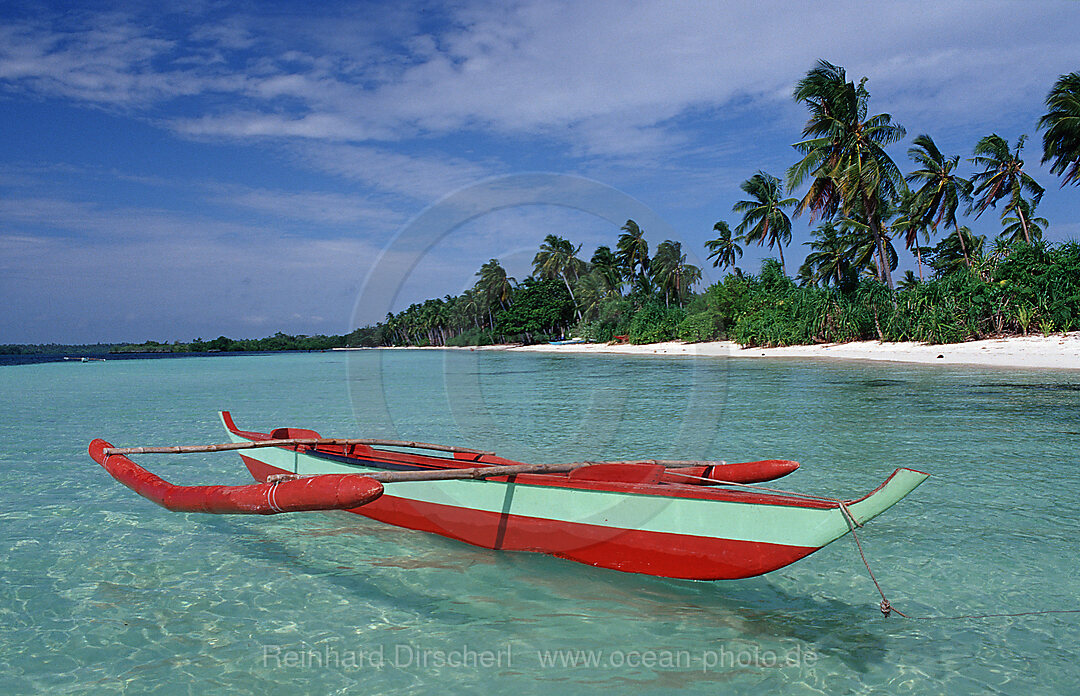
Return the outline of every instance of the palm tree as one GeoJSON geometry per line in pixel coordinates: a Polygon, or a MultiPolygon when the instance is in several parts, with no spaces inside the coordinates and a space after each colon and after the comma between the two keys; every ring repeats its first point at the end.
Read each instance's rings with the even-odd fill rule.
{"type": "MultiPolygon", "coordinates": [[[[849,257],[852,270],[855,274],[864,273],[881,281],[882,275],[879,266],[881,259],[879,253],[879,245],[872,234],[868,223],[861,219],[853,218],[845,218],[839,221],[839,225],[846,239],[850,245],[849,257]]],[[[891,241],[890,237],[886,232],[883,236],[882,246],[884,246],[887,269],[890,273],[898,266],[898,255],[891,241]]]]}
{"type": "Polygon", "coordinates": [[[971,177],[976,186],[973,195],[980,200],[973,207],[977,210],[976,219],[989,207],[996,207],[997,201],[1008,195],[1011,201],[1004,209],[1002,215],[1012,211],[1019,217],[1025,241],[1030,242],[1030,236],[1023,208],[1023,194],[1025,190],[1032,195],[1032,208],[1041,200],[1044,190],[1032,177],[1023,171],[1024,162],[1021,156],[1026,136],[1019,136],[1015,151],[1010,150],[1008,142],[995,133],[983,138],[976,144],[971,162],[985,169],[971,177]]]}
{"type": "Polygon", "coordinates": [[[1027,233],[1031,240],[1037,242],[1042,239],[1044,228],[1049,224],[1045,218],[1034,216],[1034,209],[1027,200],[1021,199],[1016,216],[1003,217],[1001,222],[1005,225],[998,238],[1013,242],[1023,237],[1025,233],[1022,221],[1026,221],[1027,233]]]}
{"type": "Polygon", "coordinates": [[[776,246],[779,253],[782,272],[786,275],[783,251],[783,246],[789,243],[791,238],[791,220],[783,210],[796,204],[796,198],[783,198],[783,188],[779,179],[763,171],[759,171],[740,185],[741,189],[753,198],[737,202],[732,208],[733,212],[742,213],[744,217],[735,230],[746,242],[756,242],[760,245],[768,244],[770,248],[776,246]]]}
{"type": "Polygon", "coordinates": [[[1053,160],[1050,171],[1055,174],[1065,174],[1061,186],[1070,183],[1080,185],[1080,71],[1060,76],[1045,99],[1049,110],[1040,120],[1038,125],[1039,129],[1046,129],[1043,135],[1043,163],[1053,160]]]}
{"type": "Polygon", "coordinates": [[[603,276],[599,271],[595,269],[580,278],[576,285],[578,300],[581,306],[581,316],[586,320],[591,320],[596,316],[604,300],[611,296],[612,292],[603,276]]]}
{"type": "Polygon", "coordinates": [[[810,117],[802,132],[809,138],[793,145],[804,157],[788,170],[789,190],[798,187],[809,177],[814,177],[810,188],[799,204],[795,214],[810,210],[813,218],[832,219],[839,211],[850,218],[862,212],[873,238],[879,259],[880,279],[892,287],[880,212],[882,202],[893,200],[902,177],[896,165],[885,151],[884,147],[903,139],[905,132],[903,127],[892,122],[889,114],[867,116],[869,94],[865,87],[866,77],[857,85],[847,80],[845,69],[822,60],[795,86],[794,99],[809,106],[810,117]]]}
{"type": "Polygon", "coordinates": [[[482,293],[481,289],[474,287],[465,291],[461,297],[461,308],[464,313],[472,322],[475,328],[481,328],[481,323],[483,311],[482,293]]]}
{"type": "Polygon", "coordinates": [[[743,255],[743,251],[737,244],[737,238],[733,239],[732,233],[726,221],[719,221],[714,224],[713,230],[719,233],[718,237],[705,243],[706,248],[710,251],[707,259],[713,259],[713,266],[723,270],[729,267],[735,267],[738,259],[743,255]]]}
{"type": "Polygon", "coordinates": [[[923,280],[920,278],[916,278],[914,273],[909,268],[905,273],[902,279],[898,282],[897,286],[899,290],[910,290],[916,287],[923,280]]]}
{"type": "Polygon", "coordinates": [[[968,265],[966,256],[962,251],[963,247],[967,249],[967,254],[973,256],[980,256],[984,247],[986,239],[983,235],[975,235],[969,227],[960,225],[954,232],[940,240],[935,247],[931,264],[941,277],[957,269],[968,265]]]}
{"type": "Polygon", "coordinates": [[[800,268],[798,276],[804,285],[831,285],[842,286],[853,274],[853,240],[850,234],[843,234],[832,222],[824,222],[811,232],[813,239],[805,244],[813,250],[808,254],[800,268]]]}
{"type": "Polygon", "coordinates": [[[632,282],[636,279],[640,280],[640,286],[647,286],[647,274],[650,261],[648,251],[648,242],[643,238],[644,231],[631,219],[620,229],[624,232],[618,238],[616,248],[616,257],[627,279],[632,282]]]}
{"type": "Polygon", "coordinates": [[[602,245],[597,248],[590,260],[591,271],[598,274],[603,281],[608,294],[615,294],[619,292],[622,282],[618,259],[608,246],[602,245]]]}
{"type": "Polygon", "coordinates": [[[919,273],[919,280],[923,278],[922,248],[919,244],[920,234],[928,243],[931,238],[929,230],[929,225],[921,216],[916,194],[905,186],[901,192],[900,197],[892,212],[893,218],[889,225],[890,237],[894,234],[902,238],[906,248],[916,256],[919,273]]]}
{"type": "Polygon", "coordinates": [[[664,294],[666,305],[670,305],[670,299],[674,298],[678,305],[682,306],[692,287],[701,277],[701,271],[698,267],[686,263],[687,256],[681,252],[681,243],[665,240],[658,245],[655,255],[650,264],[650,270],[654,283],[664,294]]]}
{"type": "MultiPolygon", "coordinates": [[[[970,202],[974,184],[955,173],[960,157],[956,155],[948,158],[943,155],[929,135],[921,134],[913,140],[914,146],[908,150],[909,157],[921,168],[910,173],[905,179],[910,183],[922,182],[911,203],[914,215],[923,225],[932,227],[935,233],[940,225],[959,227],[956,213],[960,202],[970,202]]],[[[916,240],[917,230],[906,240],[909,250],[916,240]]],[[[921,254],[916,243],[915,248],[918,260],[920,275],[922,279],[921,254]]],[[[965,258],[970,265],[967,250],[963,248],[965,258]]]]}
{"type": "Polygon", "coordinates": [[[506,271],[502,268],[497,259],[491,259],[490,261],[482,265],[479,271],[475,274],[479,279],[475,285],[484,299],[488,315],[490,328],[494,329],[492,306],[497,302],[503,309],[507,307],[513,287],[514,279],[507,276],[506,271]]]}
{"type": "Polygon", "coordinates": [[[548,234],[545,238],[533,260],[534,274],[541,279],[562,278],[569,293],[580,321],[581,313],[577,306],[577,302],[571,287],[571,278],[575,280],[585,271],[585,263],[576,257],[581,245],[574,247],[570,241],[553,234],[548,234]]]}

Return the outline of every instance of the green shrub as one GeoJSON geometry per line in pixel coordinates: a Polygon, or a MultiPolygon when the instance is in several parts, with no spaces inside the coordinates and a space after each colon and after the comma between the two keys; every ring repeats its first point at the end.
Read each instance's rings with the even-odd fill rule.
{"type": "Polygon", "coordinates": [[[489,345],[495,342],[491,332],[477,328],[473,328],[463,332],[456,336],[446,339],[445,346],[456,347],[489,345]]]}
{"type": "Polygon", "coordinates": [[[678,336],[678,326],[685,317],[685,310],[678,307],[667,307],[654,302],[650,302],[641,307],[634,315],[629,324],[628,335],[629,342],[635,344],[642,344],[676,340],[678,336]]]}
{"type": "Polygon", "coordinates": [[[695,342],[721,340],[724,336],[724,324],[723,317],[710,309],[693,314],[688,314],[679,324],[676,331],[677,339],[688,342],[695,342]]]}

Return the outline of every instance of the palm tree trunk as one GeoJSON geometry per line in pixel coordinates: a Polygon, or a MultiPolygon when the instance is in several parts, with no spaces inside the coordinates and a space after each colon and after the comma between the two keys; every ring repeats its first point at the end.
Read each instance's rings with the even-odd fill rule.
{"type": "Polygon", "coordinates": [[[565,285],[571,297],[572,302],[574,306],[575,312],[578,318],[579,322],[582,320],[582,316],[577,304],[576,299],[569,284],[568,279],[565,273],[563,273],[562,276],[565,285]]]}
{"type": "Polygon", "coordinates": [[[890,290],[894,288],[890,265],[888,262],[887,257],[884,238],[880,231],[879,226],[872,221],[871,228],[875,241],[876,248],[879,261],[879,279],[886,283],[890,290]]]}
{"type": "Polygon", "coordinates": [[[786,276],[786,268],[782,248],[782,243],[778,242],[777,246],[779,254],[782,269],[782,273],[786,276]]]}
{"type": "Polygon", "coordinates": [[[1020,220],[1024,236],[1026,243],[1030,244],[1031,242],[1027,223],[1020,205],[1016,206],[1018,216],[1020,220]]]}
{"type": "Polygon", "coordinates": [[[970,268],[971,264],[969,256],[966,249],[966,245],[962,234],[959,229],[959,225],[957,223],[956,227],[956,231],[961,247],[963,255],[965,260],[965,264],[970,268]]]}
{"type": "Polygon", "coordinates": [[[919,274],[920,282],[924,281],[923,274],[923,270],[921,260],[921,253],[917,242],[915,248],[916,253],[918,269],[919,269],[919,274]]]}
{"type": "Polygon", "coordinates": [[[864,196],[864,209],[875,244],[879,260],[879,279],[886,283],[890,290],[895,289],[891,274],[891,269],[887,257],[884,237],[881,227],[881,221],[877,214],[872,212],[877,209],[876,200],[871,196],[864,196]]]}

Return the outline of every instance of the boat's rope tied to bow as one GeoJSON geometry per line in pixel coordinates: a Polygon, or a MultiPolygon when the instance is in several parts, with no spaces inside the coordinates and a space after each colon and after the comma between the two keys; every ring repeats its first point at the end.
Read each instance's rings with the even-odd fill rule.
{"type": "Polygon", "coordinates": [[[919,620],[953,620],[1016,617],[1055,614],[1073,614],[1080,613],[1080,609],[1063,609],[1041,610],[1012,613],[983,614],[946,616],[917,616],[906,614],[892,605],[876,577],[869,563],[856,530],[863,527],[854,516],[848,507],[848,501],[832,498],[799,493],[750,484],[744,484],[697,476],[675,471],[668,471],[672,475],[726,485],[785,495],[797,498],[835,503],[843,515],[862,561],[873,583],[881,598],[879,609],[886,618],[894,613],[906,619],[919,620]]]}
{"type": "Polygon", "coordinates": [[[841,508],[845,512],[845,517],[848,521],[851,534],[861,558],[876,589],[881,597],[879,608],[881,612],[887,619],[893,612],[906,619],[919,620],[954,620],[1017,617],[1056,614],[1073,614],[1080,613],[1080,609],[1059,609],[1028,611],[1024,612],[944,616],[915,616],[904,613],[891,604],[871,568],[855,529],[857,523],[842,503],[841,508]]]}

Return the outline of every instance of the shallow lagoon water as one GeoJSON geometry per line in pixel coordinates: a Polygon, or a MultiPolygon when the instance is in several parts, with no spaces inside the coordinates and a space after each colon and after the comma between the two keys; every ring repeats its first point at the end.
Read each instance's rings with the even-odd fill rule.
{"type": "MultiPolygon", "coordinates": [[[[230,408],[241,427],[301,426],[336,436],[396,436],[485,448],[529,462],[633,457],[745,459],[794,458],[804,465],[782,484],[802,491],[853,497],[873,489],[898,465],[929,471],[931,479],[859,533],[868,556],[893,605],[912,615],[985,614],[1075,608],[1080,535],[1075,503],[1080,475],[1080,376],[1074,373],[807,361],[523,354],[477,351],[365,351],[361,352],[19,365],[0,367],[0,693],[457,693],[576,694],[607,687],[621,693],[1069,693],[1079,681],[1080,614],[1057,614],[1009,618],[911,621],[879,615],[876,593],[849,537],[764,578],[712,583],[666,580],[597,569],[540,555],[495,552],[337,512],[261,518],[169,514],[113,482],[85,453],[90,438],[102,436],[118,445],[224,442],[215,411],[230,408]]],[[[158,474],[180,483],[243,483],[250,480],[235,453],[144,458],[158,474]]]]}

